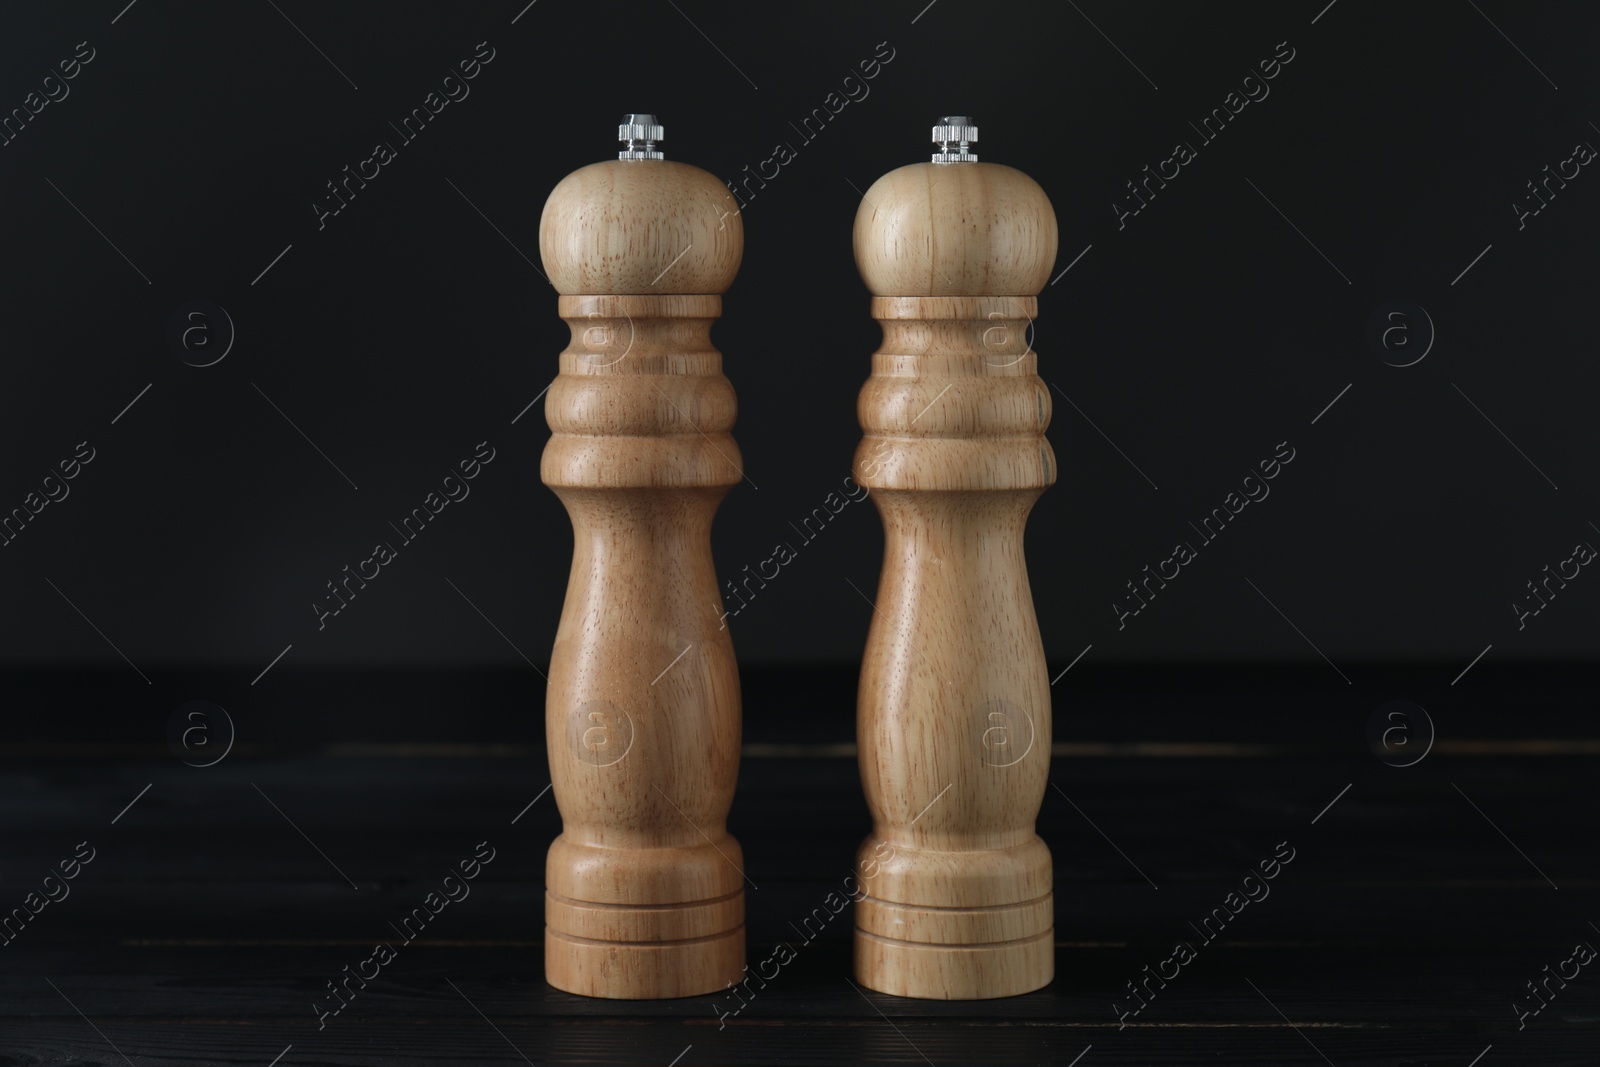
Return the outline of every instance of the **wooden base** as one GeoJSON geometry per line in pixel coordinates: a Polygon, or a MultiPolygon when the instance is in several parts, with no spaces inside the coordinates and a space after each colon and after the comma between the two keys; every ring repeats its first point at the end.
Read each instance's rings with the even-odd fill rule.
{"type": "Polygon", "coordinates": [[[746,958],[744,900],[738,843],[729,836],[693,847],[612,849],[594,846],[561,834],[552,845],[546,868],[545,931],[545,966],[547,983],[569,993],[613,999],[650,999],[684,997],[719,992],[744,979],[746,958]]]}
{"type": "Polygon", "coordinates": [[[864,987],[903,997],[940,1000],[972,1000],[1005,998],[1032,992],[1050,984],[1054,977],[1054,928],[1024,940],[990,944],[937,945],[886,938],[856,930],[853,967],[857,981],[864,987]]]}
{"type": "Polygon", "coordinates": [[[857,857],[857,874],[866,892],[856,900],[854,966],[857,981],[865,987],[899,996],[942,1000],[993,999],[1029,993],[1048,985],[1054,978],[1053,871],[1048,849],[1038,837],[1011,847],[961,852],[894,847],[874,835],[863,843],[857,857]]]}
{"type": "Polygon", "coordinates": [[[545,934],[545,978],[552,987],[574,994],[611,999],[657,999],[687,997],[720,992],[744,978],[745,954],[745,929],[742,925],[721,935],[684,941],[624,942],[592,940],[563,934],[547,927],[545,934]]]}

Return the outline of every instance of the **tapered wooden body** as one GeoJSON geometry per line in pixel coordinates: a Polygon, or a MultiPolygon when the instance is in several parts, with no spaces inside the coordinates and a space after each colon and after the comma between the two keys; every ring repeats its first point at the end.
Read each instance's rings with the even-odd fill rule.
{"type": "Polygon", "coordinates": [[[542,457],[542,477],[566,505],[575,532],[572,567],[549,675],[546,722],[552,785],[564,826],[546,858],[546,978],[565,991],[614,999],[676,997],[719,991],[742,977],[745,956],[742,853],[724,827],[738,772],[741,697],[732,646],[722,620],[709,537],[714,513],[729,488],[741,480],[741,453],[730,435],[736,399],[708,334],[742,255],[742,230],[724,186],[704,171],[666,160],[618,160],[586,167],[565,179],[550,196],[541,223],[541,252],[573,335],[545,404],[552,437],[542,457]]]}
{"type": "Polygon", "coordinates": [[[855,971],[859,983],[882,992],[935,999],[981,999],[1040,989],[1054,977],[1052,858],[1033,828],[1046,786],[1051,745],[1049,681],[1025,566],[1022,535],[1029,510],[1057,473],[1045,431],[1051,412],[1050,394],[1037,374],[1030,327],[1056,248],[1055,218],[1041,189],[1018,170],[975,162],[913,165],[885,175],[865,196],[855,227],[856,256],[884,334],[857,408],[865,437],[855,456],[855,478],[869,488],[885,525],[884,563],[861,674],[858,709],[859,763],[874,828],[857,855],[855,971]]]}

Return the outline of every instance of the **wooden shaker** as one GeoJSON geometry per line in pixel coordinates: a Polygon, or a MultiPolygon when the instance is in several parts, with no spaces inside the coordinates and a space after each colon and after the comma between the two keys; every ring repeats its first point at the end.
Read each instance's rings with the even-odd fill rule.
{"type": "Polygon", "coordinates": [[[740,687],[729,633],[723,624],[709,533],[718,503],[742,477],[741,454],[731,435],[737,402],[709,333],[742,260],[743,234],[737,205],[722,182],[704,170],[662,158],[662,129],[652,115],[628,115],[619,129],[620,157],[583,167],[561,181],[547,199],[540,223],[540,254],[572,334],[544,407],[553,435],[542,456],[541,479],[562,499],[574,527],[574,553],[547,689],[546,733],[553,789],[564,827],[547,854],[546,981],[565,992],[620,999],[683,997],[719,991],[744,977],[745,943],[742,853],[725,827],[737,776],[740,747],[740,687]]]}
{"type": "Polygon", "coordinates": [[[976,160],[977,127],[965,116],[951,116],[933,128],[939,148],[930,161],[902,167],[879,178],[864,196],[854,223],[854,253],[884,335],[857,406],[864,437],[855,455],[854,477],[871,492],[885,526],[884,560],[860,679],[857,724],[860,770],[875,829],[858,850],[854,971],[861,985],[886,993],[932,999],[986,999],[1026,993],[1050,983],[1054,972],[1052,860],[1034,825],[1047,783],[1051,743],[1050,685],[1025,565],[1023,533],[1031,506],[1056,477],[1054,455],[1044,433],[1052,412],[1049,392],[1037,374],[1030,327],[1057,251],[1057,222],[1043,189],[1020,170],[976,160]]]}

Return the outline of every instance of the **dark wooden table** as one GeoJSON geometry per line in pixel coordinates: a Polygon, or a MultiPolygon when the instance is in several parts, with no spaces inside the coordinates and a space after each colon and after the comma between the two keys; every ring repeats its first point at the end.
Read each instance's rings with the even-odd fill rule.
{"type": "Polygon", "coordinates": [[[7,679],[15,701],[0,758],[0,908],[9,914],[85,841],[95,857],[0,950],[0,1065],[43,1064],[570,1064],[1107,1064],[1600,1065],[1600,964],[1546,983],[1548,1005],[1519,1022],[1516,1007],[1583,942],[1600,947],[1596,698],[1588,669],[1480,667],[1455,689],[1452,666],[1345,668],[1359,684],[1347,686],[1321,664],[1295,667],[1123,668],[1082,665],[1057,686],[1057,750],[1038,828],[1056,856],[1057,981],[1036,994],[993,1002],[913,1002],[859,990],[849,980],[850,911],[828,911],[867,825],[852,748],[852,670],[746,672],[747,751],[731,824],[746,853],[751,969],[786,941],[795,954],[743,1007],[732,996],[614,1003],[559,994],[541,981],[544,852],[559,827],[542,752],[538,676],[461,672],[405,676],[289,671],[253,690],[231,672],[169,671],[147,689],[113,674],[36,672],[7,679]],[[232,751],[212,767],[185,766],[162,739],[174,708],[197,695],[217,699],[239,729],[232,751]],[[1425,706],[1438,733],[1424,759],[1390,767],[1367,747],[1372,712],[1394,697],[1425,706]],[[408,945],[395,929],[481,841],[495,851],[465,898],[445,906],[408,945]],[[1284,844],[1295,857],[1208,942],[1196,928],[1284,844]],[[361,967],[379,940],[397,947],[395,957],[335,1016],[327,983],[361,967]],[[1163,968],[1180,940],[1195,952],[1140,1010],[1128,987],[1163,968]]]}

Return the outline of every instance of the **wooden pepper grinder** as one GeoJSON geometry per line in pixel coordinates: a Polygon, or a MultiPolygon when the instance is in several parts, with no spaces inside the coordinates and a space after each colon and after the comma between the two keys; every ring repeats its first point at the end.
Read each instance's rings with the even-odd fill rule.
{"type": "Polygon", "coordinates": [[[855,478],[870,489],[886,528],[883,568],[860,679],[858,711],[859,762],[874,829],[859,850],[854,968],[860,984],[886,993],[933,999],[984,999],[1027,993],[1051,982],[1054,971],[1052,862],[1034,827],[1047,782],[1051,745],[1049,681],[1025,566],[1023,536],[1027,513],[1055,476],[1054,455],[1044,433],[1052,411],[1049,393],[1037,373],[1029,329],[1058,248],[1055,216],[1041,186],[1016,169],[976,160],[977,129],[967,116],[951,116],[932,129],[939,148],[930,161],[902,167],[881,177],[865,195],[854,224],[854,253],[884,335],[857,406],[865,436],[855,455],[855,478]]]}
{"type": "Polygon", "coordinates": [[[740,689],[732,645],[722,617],[710,542],[712,518],[723,496],[742,479],[741,452],[730,435],[737,402],[709,333],[743,257],[739,208],[722,182],[704,170],[662,158],[663,131],[652,115],[628,115],[619,129],[620,158],[585,166],[563,179],[548,197],[540,223],[540,253],[572,335],[544,408],[553,435],[542,456],[541,478],[562,499],[574,526],[575,552],[549,674],[546,727],[553,790],[564,828],[547,853],[546,981],[565,992],[620,999],[681,997],[718,991],[743,977],[745,946],[742,853],[724,827],[736,782],[740,749],[740,689]]]}

